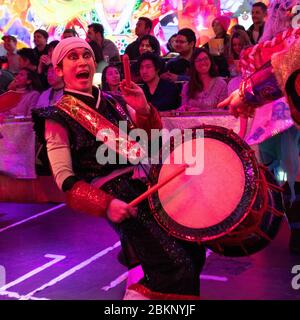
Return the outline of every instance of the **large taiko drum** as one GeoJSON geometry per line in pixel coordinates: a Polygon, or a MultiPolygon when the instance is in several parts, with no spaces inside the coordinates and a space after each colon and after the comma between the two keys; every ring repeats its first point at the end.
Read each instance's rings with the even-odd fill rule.
{"type": "Polygon", "coordinates": [[[170,143],[163,146],[160,153],[160,163],[151,165],[150,177],[153,185],[163,181],[181,166],[178,160],[178,154],[181,154],[181,161],[191,163],[198,157],[198,167],[203,162],[202,173],[192,174],[183,173],[173,179],[148,198],[151,209],[157,221],[167,232],[176,237],[184,240],[204,243],[215,252],[227,256],[243,256],[252,254],[264,248],[277,234],[283,215],[283,206],[281,190],[270,173],[264,168],[260,166],[252,149],[236,134],[231,130],[221,127],[209,125],[204,125],[192,130],[192,134],[183,136],[179,145],[177,139],[170,139],[170,143]],[[197,154],[197,144],[204,147],[199,149],[197,154]],[[184,154],[185,149],[190,152],[184,154]]]}

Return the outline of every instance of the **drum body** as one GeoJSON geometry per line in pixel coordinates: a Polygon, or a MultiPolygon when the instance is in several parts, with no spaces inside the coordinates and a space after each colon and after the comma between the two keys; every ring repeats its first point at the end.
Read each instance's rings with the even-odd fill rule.
{"type": "Polygon", "coordinates": [[[277,234],[283,214],[282,196],[280,190],[276,185],[272,175],[259,165],[255,157],[254,151],[234,132],[222,127],[204,125],[192,130],[192,134],[184,137],[178,145],[178,139],[171,139],[169,144],[163,146],[160,155],[160,164],[152,165],[150,173],[152,184],[160,183],[181,165],[175,164],[174,159],[182,152],[182,161],[191,164],[193,159],[198,158],[198,165],[202,162],[202,169],[200,173],[194,174],[182,174],[175,178],[149,197],[149,202],[151,210],[159,224],[170,234],[184,240],[204,243],[214,251],[220,254],[228,256],[242,256],[254,253],[266,246],[277,234]],[[185,154],[185,149],[188,145],[192,149],[186,148],[190,154],[185,154]],[[197,151],[197,144],[204,146],[197,151]],[[194,153],[191,156],[191,149],[194,153]]]}

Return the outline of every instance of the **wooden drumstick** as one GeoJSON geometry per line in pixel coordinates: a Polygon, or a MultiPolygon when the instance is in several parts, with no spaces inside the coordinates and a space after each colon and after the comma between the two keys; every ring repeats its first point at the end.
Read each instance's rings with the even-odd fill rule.
{"type": "Polygon", "coordinates": [[[183,166],[177,171],[176,171],[172,174],[164,179],[164,180],[148,189],[147,191],[139,196],[128,204],[133,207],[136,206],[150,195],[152,194],[169,182],[182,173],[188,166],[187,164],[183,166]]]}
{"type": "Polygon", "coordinates": [[[123,57],[122,61],[123,63],[124,75],[126,82],[126,86],[130,88],[131,84],[131,78],[130,67],[130,63],[129,58],[127,54],[124,54],[123,57]]]}

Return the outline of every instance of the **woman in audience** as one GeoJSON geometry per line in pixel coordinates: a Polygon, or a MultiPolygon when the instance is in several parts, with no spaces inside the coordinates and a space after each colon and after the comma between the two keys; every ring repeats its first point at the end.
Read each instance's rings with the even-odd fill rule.
{"type": "Polygon", "coordinates": [[[230,41],[230,55],[228,61],[230,73],[231,77],[234,77],[241,74],[240,73],[239,63],[241,51],[245,48],[251,46],[251,42],[247,32],[246,32],[242,30],[236,30],[232,35],[230,41]]]}
{"type": "Polygon", "coordinates": [[[146,52],[151,52],[159,56],[160,56],[161,51],[159,42],[156,37],[148,34],[141,37],[139,47],[140,56],[141,55],[146,52]]]}
{"type": "Polygon", "coordinates": [[[101,86],[103,91],[107,91],[115,93],[120,93],[119,85],[120,83],[121,78],[119,70],[118,71],[117,67],[109,65],[104,68],[102,74],[101,86]]]}
{"type": "Polygon", "coordinates": [[[230,74],[227,61],[229,57],[230,47],[230,37],[227,33],[228,29],[230,25],[230,18],[226,16],[217,16],[212,22],[212,28],[216,36],[208,42],[208,43],[204,45],[205,49],[209,50],[213,55],[213,59],[218,69],[219,74],[223,77],[229,77],[230,74]],[[214,51],[218,48],[217,52],[214,51]]]}
{"type": "Polygon", "coordinates": [[[22,97],[18,104],[9,110],[2,114],[5,116],[31,116],[31,109],[35,106],[40,95],[40,90],[41,92],[42,86],[39,77],[37,73],[27,68],[22,68],[15,78],[16,91],[23,93],[22,97]]]}
{"type": "Polygon", "coordinates": [[[177,53],[175,48],[176,42],[177,33],[176,33],[172,35],[169,39],[166,46],[169,51],[168,52],[164,57],[164,58],[168,59],[178,55],[178,53],[177,53]]]}
{"type": "Polygon", "coordinates": [[[184,84],[182,91],[182,105],[179,110],[182,111],[208,111],[217,108],[217,104],[227,97],[227,84],[222,78],[217,76],[216,70],[211,56],[206,49],[196,49],[191,60],[190,77],[190,81],[184,84]]]}
{"type": "Polygon", "coordinates": [[[251,46],[251,42],[249,37],[247,33],[245,31],[241,30],[237,30],[232,34],[230,42],[230,50],[231,54],[229,59],[228,60],[229,67],[231,78],[229,82],[228,83],[228,94],[230,94],[237,89],[238,89],[240,84],[242,80],[242,76],[240,68],[240,55],[243,49],[247,48],[247,47],[251,46]]]}

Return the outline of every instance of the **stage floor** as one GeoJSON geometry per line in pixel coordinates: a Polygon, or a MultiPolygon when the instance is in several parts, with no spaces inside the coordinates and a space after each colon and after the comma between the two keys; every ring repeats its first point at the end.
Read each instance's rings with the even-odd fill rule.
{"type": "MultiPolygon", "coordinates": [[[[121,300],[125,290],[127,275],[127,269],[117,261],[117,255],[120,250],[120,245],[118,237],[105,220],[96,218],[73,212],[63,204],[24,204],[0,203],[0,300],[23,299],[77,300],[121,300]]],[[[237,258],[228,258],[222,257],[208,250],[206,264],[200,279],[202,300],[300,300],[300,275],[298,281],[292,271],[294,265],[299,265],[298,271],[300,274],[300,255],[291,255],[288,250],[289,229],[285,220],[277,237],[267,248],[256,254],[249,257],[237,258]]]]}

